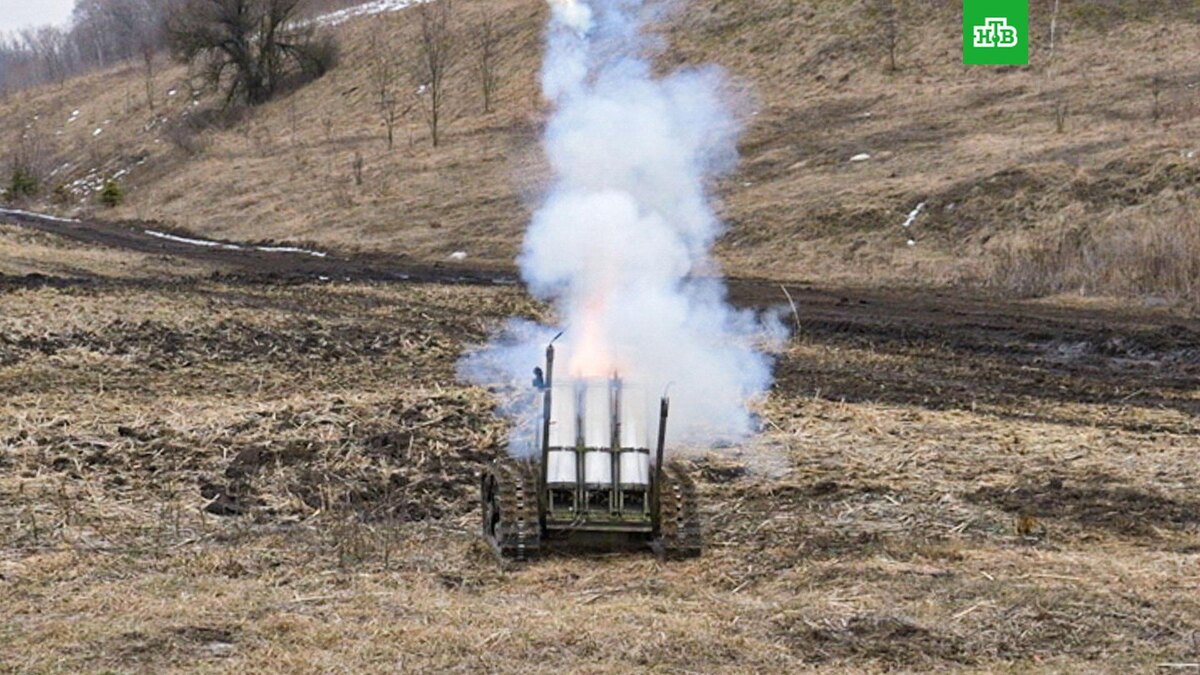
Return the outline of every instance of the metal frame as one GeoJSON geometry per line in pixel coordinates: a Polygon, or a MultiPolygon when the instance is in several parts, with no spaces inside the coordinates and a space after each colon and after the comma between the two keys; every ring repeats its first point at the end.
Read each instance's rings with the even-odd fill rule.
{"type": "MultiPolygon", "coordinates": [[[[539,520],[543,533],[578,534],[593,533],[602,538],[609,535],[629,535],[640,537],[658,534],[661,530],[661,500],[660,487],[664,479],[663,463],[669,402],[665,397],[661,400],[659,426],[654,470],[641,508],[636,513],[625,510],[625,490],[621,482],[620,458],[627,449],[621,448],[621,400],[624,384],[615,372],[610,380],[611,432],[609,448],[587,448],[584,416],[586,389],[581,385],[573,393],[577,398],[575,409],[577,416],[575,446],[571,448],[551,448],[550,441],[551,436],[555,349],[552,343],[547,346],[543,400],[541,462],[538,489],[539,520]],[[571,514],[556,510],[551,494],[552,488],[549,484],[549,463],[552,450],[570,450],[576,454],[576,472],[574,510],[571,514]],[[607,509],[591,510],[588,498],[590,491],[586,483],[586,460],[587,452],[607,452],[613,469],[607,509]]],[[[642,451],[632,447],[629,451],[642,451]]]]}

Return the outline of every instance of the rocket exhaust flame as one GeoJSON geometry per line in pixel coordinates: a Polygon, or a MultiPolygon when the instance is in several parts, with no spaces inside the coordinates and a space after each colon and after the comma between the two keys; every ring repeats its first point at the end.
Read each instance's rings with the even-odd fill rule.
{"type": "MultiPolygon", "coordinates": [[[[709,250],[724,229],[710,206],[705,183],[735,166],[738,124],[723,102],[724,75],[714,67],[687,69],[657,78],[647,55],[653,44],[641,35],[639,18],[650,4],[645,0],[549,0],[552,12],[541,84],[555,110],[542,143],[555,177],[528,230],[519,263],[529,290],[539,299],[553,303],[565,334],[558,347],[562,379],[608,378],[618,372],[623,380],[659,392],[672,382],[673,414],[669,440],[705,446],[737,440],[754,431],[747,403],[770,386],[772,362],[755,346],[783,337],[782,323],[730,308],[723,281],[710,275],[716,267],[709,250]]],[[[560,329],[514,320],[489,344],[465,356],[459,373],[470,382],[488,385],[525,385],[549,338],[560,329]]],[[[523,424],[535,408],[529,395],[530,406],[505,410],[523,424]]]]}

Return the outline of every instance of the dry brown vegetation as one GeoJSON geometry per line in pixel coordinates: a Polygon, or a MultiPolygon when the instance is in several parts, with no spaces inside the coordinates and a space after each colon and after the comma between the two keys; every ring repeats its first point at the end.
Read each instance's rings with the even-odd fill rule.
{"type": "Polygon", "coordinates": [[[1171,193],[1147,203],[1120,210],[1096,220],[1066,224],[1061,230],[1032,237],[1010,239],[992,258],[983,279],[1004,289],[1031,296],[1076,292],[1080,294],[1114,293],[1145,298],[1157,304],[1180,303],[1200,308],[1200,254],[1200,211],[1194,193],[1178,194],[1171,193]]]}
{"type": "MultiPolygon", "coordinates": [[[[0,256],[14,273],[51,272],[49,276],[0,277],[0,668],[15,672],[327,671],[738,672],[924,670],[1118,672],[1200,661],[1200,526],[1196,328],[1160,315],[998,304],[970,305],[791,290],[803,308],[803,334],[780,355],[777,386],[760,406],[764,432],[752,442],[714,454],[682,450],[700,477],[708,551],[702,559],[664,565],[648,554],[549,559],[519,568],[501,568],[476,537],[475,472],[504,448],[505,425],[491,413],[489,393],[454,381],[457,356],[509,315],[543,312],[515,288],[363,283],[283,283],[210,274],[222,269],[159,270],[153,258],[87,249],[47,235],[0,228],[0,256]]],[[[733,290],[741,303],[775,303],[778,286],[741,284],[733,290]]]]}
{"type": "MultiPolygon", "coordinates": [[[[1200,167],[1196,138],[1200,93],[1190,46],[1200,40],[1200,25],[1182,2],[1065,3],[1057,22],[1055,50],[1049,51],[1050,1],[1034,1],[1032,65],[1026,69],[961,67],[959,13],[944,2],[899,1],[896,26],[882,24],[874,3],[760,0],[688,5],[665,20],[664,66],[715,62],[730,70],[738,86],[732,96],[746,122],[742,164],[716,187],[730,231],[718,253],[732,273],[860,284],[942,285],[968,281],[1022,294],[1064,291],[1187,299],[1186,270],[1163,269],[1151,240],[1192,241],[1185,208],[1169,207],[1174,195],[1195,192],[1200,167]],[[1106,254],[1100,263],[1061,241],[1074,237],[1106,254]],[[908,232],[900,226],[919,203],[928,205],[908,232]],[[1143,234],[1116,236],[1126,222],[1143,234]],[[890,47],[896,45],[896,71],[890,71],[890,47]],[[849,162],[859,152],[872,155],[868,162],[849,162]]],[[[546,111],[535,87],[545,12],[542,0],[474,0],[455,3],[456,25],[467,34],[489,14],[498,17],[500,60],[493,114],[483,114],[478,78],[466,57],[447,81],[443,147],[433,149],[419,108],[403,98],[392,151],[372,78],[375,43],[402,55],[414,45],[418,26],[410,11],[357,19],[339,27],[344,61],[325,78],[254,111],[222,122],[206,112],[218,102],[206,95],[193,107],[183,68],[161,72],[156,114],[146,108],[136,65],[99,74],[0,103],[0,142],[6,143],[31,121],[65,163],[47,184],[106,177],[127,169],[128,201],[120,215],[156,219],[204,234],[233,238],[317,241],[327,246],[400,252],[435,261],[462,250],[474,261],[509,265],[544,179],[537,143],[546,111]]],[[[95,198],[74,186],[73,208],[94,209],[95,198]]]]}

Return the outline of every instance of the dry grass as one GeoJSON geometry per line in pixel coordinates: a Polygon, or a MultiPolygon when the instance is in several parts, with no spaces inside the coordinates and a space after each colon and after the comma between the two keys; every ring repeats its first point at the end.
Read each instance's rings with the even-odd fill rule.
{"type": "MultiPolygon", "coordinates": [[[[327,671],[736,672],[920,670],[1118,672],[1200,660],[1196,389],[1168,372],[1134,361],[1113,375],[1106,362],[1027,360],[1023,353],[973,349],[953,334],[880,340],[850,330],[826,335],[812,327],[780,357],[778,385],[761,407],[764,434],[722,454],[691,453],[701,482],[708,552],[699,560],[660,565],[652,556],[556,557],[514,570],[500,568],[476,538],[475,470],[504,447],[504,425],[488,411],[488,393],[455,383],[452,370],[460,350],[510,314],[540,311],[514,289],[358,284],[265,285],[168,280],[0,290],[0,645],[0,669],[18,672],[323,672],[327,671]],[[1114,376],[1134,392],[1111,392],[1114,376]]],[[[61,265],[90,253],[58,243],[61,265]]]]}
{"type": "Polygon", "coordinates": [[[1200,257],[1192,253],[1200,250],[1200,220],[1197,216],[1198,202],[1190,195],[1168,195],[1163,199],[1117,212],[1086,226],[1075,226],[1053,233],[1019,236],[1009,240],[995,252],[986,280],[1006,290],[1029,296],[1074,293],[1082,295],[1118,295],[1147,297],[1157,304],[1178,303],[1196,308],[1200,293],[1200,257]]]}
{"type": "MultiPolygon", "coordinates": [[[[1200,155],[1194,154],[1200,97],[1189,52],[1176,47],[1197,41],[1197,24],[1177,20],[1163,4],[1116,2],[1101,14],[1063,11],[1053,63],[1047,49],[1050,3],[1034,3],[1033,65],[1028,68],[965,68],[959,65],[959,14],[936,3],[915,3],[905,11],[898,73],[886,73],[877,33],[858,3],[759,0],[690,8],[666,21],[664,64],[719,63],[749,90],[732,96],[747,122],[739,171],[715,187],[730,230],[718,254],[733,273],[861,284],[947,285],[986,274],[994,250],[1012,233],[1030,233],[1029,241],[1054,238],[1194,186],[1200,155]],[[922,201],[928,207],[909,232],[900,227],[909,212],[922,201]],[[1066,133],[1056,133],[1054,112],[1061,103],[1069,105],[1066,133]],[[853,164],[848,158],[866,152],[872,160],[853,164]]],[[[36,128],[55,143],[70,180],[128,170],[129,203],[115,215],[159,219],[196,232],[236,239],[309,241],[328,247],[382,249],[437,261],[462,250],[475,262],[510,264],[545,178],[536,142],[546,113],[536,88],[544,7],[542,0],[487,0],[504,19],[506,53],[496,114],[481,116],[474,85],[464,71],[453,78],[447,145],[434,152],[415,112],[400,125],[398,149],[389,153],[370,81],[370,36],[383,35],[399,50],[411,26],[403,13],[356,20],[339,27],[345,59],[328,77],[175,147],[171,139],[182,122],[215,104],[209,97],[192,107],[181,67],[164,69],[160,80],[161,118],[152,118],[139,98],[139,70],[133,67],[95,75],[0,104],[0,139],[8,139],[37,114],[36,128]],[[354,184],[355,156],[362,156],[364,185],[354,184]]],[[[1142,292],[1137,284],[1102,284],[1088,292],[1142,292]]],[[[482,2],[459,3],[465,25],[472,22],[482,2]]]]}

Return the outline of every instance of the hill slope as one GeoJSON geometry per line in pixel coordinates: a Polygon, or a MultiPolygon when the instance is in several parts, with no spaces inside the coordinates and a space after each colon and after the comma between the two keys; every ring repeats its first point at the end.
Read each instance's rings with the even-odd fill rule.
{"type": "MultiPolygon", "coordinates": [[[[959,13],[937,2],[903,2],[897,72],[887,72],[880,24],[862,3],[779,0],[742,1],[687,4],[664,21],[663,67],[715,62],[732,72],[736,105],[746,121],[741,165],[714,189],[730,228],[718,254],[732,273],[847,282],[928,285],[978,279],[1011,291],[1039,294],[1068,290],[1187,297],[1200,275],[1194,256],[1178,256],[1181,246],[1198,246],[1195,191],[1200,175],[1199,142],[1200,76],[1190,55],[1175,46],[1200,40],[1200,27],[1152,3],[1109,2],[1096,9],[1066,7],[1058,19],[1053,53],[1049,48],[1050,2],[1034,2],[1032,64],[1028,69],[961,66],[959,13]],[[922,203],[909,229],[902,226],[922,203]]],[[[444,147],[432,148],[418,111],[405,118],[396,150],[388,150],[372,84],[373,43],[403,54],[414,28],[408,11],[360,16],[335,26],[345,50],[340,67],[318,81],[196,135],[179,130],[218,104],[213,96],[189,97],[185,68],[175,65],[158,76],[156,112],[147,109],[139,69],[125,66],[0,103],[0,142],[11,145],[26,126],[43,136],[48,167],[65,211],[95,210],[93,191],[106,177],[118,176],[128,188],[128,203],[111,216],[155,220],[204,235],[249,240],[284,240],[398,253],[436,261],[462,250],[470,263],[509,264],[545,178],[537,140],[547,113],[536,86],[545,11],[542,0],[477,0],[456,5],[461,26],[472,26],[486,7],[502,21],[505,57],[497,112],[483,116],[467,64],[452,78],[452,117],[444,147]]]]}

